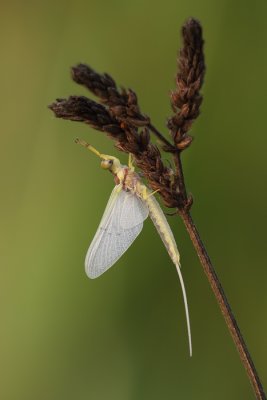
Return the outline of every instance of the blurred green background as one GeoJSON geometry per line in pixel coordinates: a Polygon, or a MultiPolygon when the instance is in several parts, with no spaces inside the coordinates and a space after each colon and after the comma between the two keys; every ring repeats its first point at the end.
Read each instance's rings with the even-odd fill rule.
{"type": "Polygon", "coordinates": [[[266,133],[267,1],[167,0],[158,4],[152,1],[17,1],[1,2],[1,166],[1,261],[0,398],[4,400],[66,400],[229,399],[254,399],[252,390],[212,293],[181,221],[174,217],[170,221],[181,252],[183,271],[189,300],[193,335],[193,359],[189,358],[182,298],[176,272],[151,222],[147,222],[141,235],[116,265],[99,279],[90,282],[84,272],[84,256],[95,232],[114,183],[110,175],[99,168],[99,161],[74,143],[74,138],[78,136],[89,141],[102,152],[119,155],[107,137],[82,124],[55,119],[46,106],[56,98],[76,94],[86,94],[86,90],[70,81],[69,67],[79,62],[86,62],[100,72],[107,71],[122,85],[136,90],[143,111],[151,116],[155,124],[166,133],[165,120],[170,115],[169,90],[174,87],[177,51],[180,45],[180,27],[187,17],[193,16],[201,20],[204,29],[207,70],[201,116],[193,128],[194,142],[183,158],[188,189],[193,193],[195,201],[192,213],[223,284],[263,382],[267,386],[266,356],[267,350],[266,185],[266,133]]]}

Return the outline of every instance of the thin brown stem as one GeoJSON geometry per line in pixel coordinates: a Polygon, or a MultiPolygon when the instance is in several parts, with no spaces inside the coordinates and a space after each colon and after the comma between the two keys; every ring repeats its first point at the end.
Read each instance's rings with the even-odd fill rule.
{"type": "Polygon", "coordinates": [[[184,178],[183,170],[181,160],[181,153],[182,152],[178,151],[174,154],[174,159],[175,167],[177,178],[177,182],[181,196],[182,194],[184,204],[186,204],[187,200],[187,196],[186,189],[185,185],[184,178]]]}
{"type": "Polygon", "coordinates": [[[174,154],[175,170],[177,178],[177,184],[180,192],[183,198],[184,207],[181,207],[178,212],[185,225],[191,240],[200,260],[202,266],[210,284],[223,315],[226,323],[247,373],[255,393],[257,399],[262,400],[266,400],[266,396],[258,374],[248,349],[233,313],[222,286],[202,241],[192,218],[186,205],[188,201],[187,196],[181,159],[181,152],[177,151],[174,154]]]}
{"type": "Polygon", "coordinates": [[[195,225],[189,212],[185,211],[180,211],[179,213],[185,225],[191,240],[197,253],[205,273],[207,277],[220,308],[239,354],[242,362],[246,370],[255,393],[257,399],[262,400],[266,400],[266,396],[258,374],[252,359],[234,316],[231,308],[218,277],[207,252],[202,241],[195,225]]]}
{"type": "Polygon", "coordinates": [[[161,142],[167,146],[168,146],[168,148],[175,150],[175,147],[160,133],[155,126],[150,123],[149,122],[148,127],[155,135],[161,142]]]}
{"type": "MultiPolygon", "coordinates": [[[[191,240],[197,253],[203,268],[220,308],[239,354],[242,362],[246,370],[257,399],[262,400],[266,400],[266,396],[263,387],[248,349],[240,330],[222,286],[202,241],[187,207],[188,201],[181,159],[181,151],[175,151],[174,155],[175,170],[177,178],[177,184],[183,199],[183,207],[179,208],[179,213],[185,225],[191,240]]],[[[163,136],[153,125],[148,125],[149,129],[153,131],[160,140],[169,145],[169,141],[162,140],[163,136]]]]}

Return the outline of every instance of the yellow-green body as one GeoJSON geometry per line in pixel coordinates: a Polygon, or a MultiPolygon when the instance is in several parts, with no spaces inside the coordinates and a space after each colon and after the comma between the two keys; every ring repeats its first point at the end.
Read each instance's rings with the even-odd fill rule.
{"type": "MultiPolygon", "coordinates": [[[[146,215],[147,217],[147,211],[152,220],[166,248],[171,259],[176,267],[181,285],[185,307],[187,325],[189,342],[190,355],[192,355],[192,351],[191,334],[188,307],[186,293],[182,275],[180,269],[180,258],[176,243],[173,234],[165,216],[159,204],[153,194],[141,180],[141,178],[139,174],[135,172],[131,156],[129,156],[129,161],[128,166],[123,166],[117,158],[99,153],[98,151],[89,144],[78,139],[75,141],[82,145],[94,153],[101,158],[101,167],[110,171],[113,175],[116,183],[115,194],[123,191],[130,192],[136,196],[145,204],[146,215]]],[[[97,234],[88,251],[86,259],[86,267],[89,263],[91,267],[91,257],[97,253],[100,243],[97,234]],[[94,250],[90,250],[92,245],[94,250]]],[[[93,273],[92,276],[89,272],[88,276],[93,278],[100,275],[93,273]]],[[[127,210],[127,212],[131,213],[131,209],[127,210]]],[[[101,229],[105,233],[105,227],[101,229]]],[[[111,207],[107,206],[109,212],[111,207]]],[[[106,253],[108,253],[108,249],[105,249],[106,253]]],[[[109,242],[111,247],[113,245],[109,242]]]]}
{"type": "Polygon", "coordinates": [[[149,215],[155,226],[167,250],[170,257],[175,265],[180,265],[180,257],[178,249],[172,232],[164,214],[156,199],[146,185],[143,184],[138,174],[134,170],[132,166],[128,168],[123,166],[118,170],[116,175],[119,181],[122,185],[122,190],[128,190],[132,192],[138,196],[147,206],[149,211],[149,215]]]}

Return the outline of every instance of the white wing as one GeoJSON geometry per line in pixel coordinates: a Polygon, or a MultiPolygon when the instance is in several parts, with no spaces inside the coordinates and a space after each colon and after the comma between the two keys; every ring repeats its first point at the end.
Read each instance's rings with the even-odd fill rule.
{"type": "Polygon", "coordinates": [[[121,190],[118,193],[119,184],[113,190],[101,221],[95,236],[88,250],[85,261],[85,267],[87,275],[91,278],[95,278],[99,276],[103,273],[115,263],[129,247],[141,231],[143,227],[143,221],[148,217],[148,207],[134,194],[121,190]]]}

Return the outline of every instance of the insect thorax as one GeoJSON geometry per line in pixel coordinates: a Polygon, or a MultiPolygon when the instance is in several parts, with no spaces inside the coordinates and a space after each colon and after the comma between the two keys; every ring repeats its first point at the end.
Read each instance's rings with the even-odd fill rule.
{"type": "Polygon", "coordinates": [[[123,166],[121,170],[119,172],[117,176],[122,184],[124,190],[129,191],[136,192],[137,185],[140,180],[140,178],[138,174],[130,169],[131,168],[125,167],[123,166]]]}

